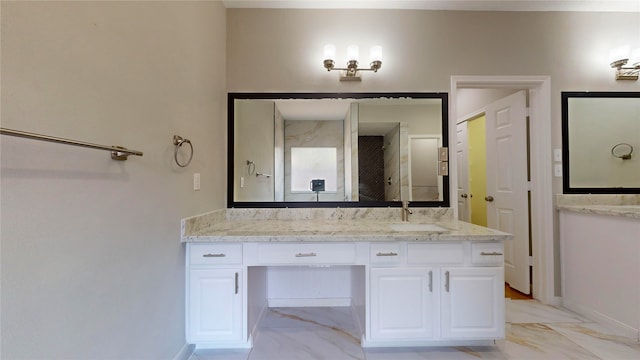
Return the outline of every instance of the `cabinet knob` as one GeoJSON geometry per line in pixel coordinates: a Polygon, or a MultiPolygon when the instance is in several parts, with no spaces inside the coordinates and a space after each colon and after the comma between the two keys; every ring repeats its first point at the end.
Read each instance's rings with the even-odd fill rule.
{"type": "Polygon", "coordinates": [[[468,198],[468,194],[464,193],[460,195],[462,196],[460,197],[464,198],[468,198]]]}
{"type": "Polygon", "coordinates": [[[493,202],[494,200],[494,198],[493,197],[489,195],[490,196],[486,196],[485,199],[487,202],[493,202]]]}

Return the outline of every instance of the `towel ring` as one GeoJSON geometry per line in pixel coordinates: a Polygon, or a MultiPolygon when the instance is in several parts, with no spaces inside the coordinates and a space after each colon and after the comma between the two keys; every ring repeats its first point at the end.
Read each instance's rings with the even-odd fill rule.
{"type": "Polygon", "coordinates": [[[174,159],[177,165],[181,167],[185,167],[189,165],[192,160],[194,151],[193,146],[190,141],[189,139],[184,139],[180,136],[176,135],[174,135],[173,139],[173,143],[175,146],[174,155],[174,159]],[[178,159],[178,152],[184,143],[188,144],[190,148],[190,152],[189,159],[183,164],[180,163],[178,159]]]}
{"type": "Polygon", "coordinates": [[[253,175],[255,172],[255,162],[248,160],[246,161],[247,167],[247,171],[248,175],[253,175]]]}
{"type": "Polygon", "coordinates": [[[619,143],[614,146],[611,150],[611,152],[612,156],[625,160],[627,160],[631,159],[633,151],[633,146],[627,143],[619,143]]]}

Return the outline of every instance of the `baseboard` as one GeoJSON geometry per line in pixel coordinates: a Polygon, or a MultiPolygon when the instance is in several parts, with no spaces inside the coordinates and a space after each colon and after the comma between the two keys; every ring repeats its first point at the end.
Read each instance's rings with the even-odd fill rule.
{"type": "Polygon", "coordinates": [[[561,307],[562,305],[562,297],[554,296],[555,297],[551,297],[549,303],[546,305],[549,305],[557,307],[561,307]]]}
{"type": "Polygon", "coordinates": [[[305,298],[301,299],[268,299],[268,305],[270,308],[275,307],[338,307],[351,306],[351,298],[305,298]]]}
{"type": "Polygon", "coordinates": [[[367,340],[363,335],[362,342],[362,347],[365,348],[388,347],[421,347],[462,346],[495,346],[495,340],[373,340],[367,340]]]}
{"type": "Polygon", "coordinates": [[[640,341],[640,329],[636,329],[593,309],[565,299],[563,302],[562,306],[590,320],[620,332],[624,336],[640,341]]]}
{"type": "Polygon", "coordinates": [[[257,330],[258,332],[259,325],[265,315],[267,310],[268,310],[268,305],[262,307],[255,323],[252,329],[249,329],[249,343],[252,344],[253,347],[253,337],[254,339],[257,334],[257,330]]]}
{"type": "Polygon", "coordinates": [[[193,353],[195,349],[195,345],[191,344],[184,344],[184,345],[174,357],[173,360],[188,360],[191,356],[193,353]]]}
{"type": "Polygon", "coordinates": [[[350,308],[351,310],[352,316],[354,319],[358,330],[360,334],[365,334],[365,331],[364,326],[365,322],[364,319],[361,319],[357,310],[352,304],[350,308]]]}

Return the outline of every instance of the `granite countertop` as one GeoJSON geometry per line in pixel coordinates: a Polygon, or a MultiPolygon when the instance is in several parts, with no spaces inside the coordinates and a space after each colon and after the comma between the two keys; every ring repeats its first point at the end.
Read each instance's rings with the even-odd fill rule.
{"type": "Polygon", "coordinates": [[[557,210],[564,210],[573,212],[593,214],[624,217],[636,219],[640,219],[640,194],[560,194],[556,196],[557,210]]]}
{"type": "Polygon", "coordinates": [[[565,210],[575,212],[603,215],[614,216],[619,216],[637,219],[640,219],[640,205],[586,205],[558,205],[558,210],[565,210]]]}
{"type": "Polygon", "coordinates": [[[182,223],[182,242],[343,242],[366,241],[370,242],[383,241],[449,241],[472,240],[476,241],[499,240],[508,240],[512,238],[510,234],[452,219],[452,212],[415,211],[412,220],[409,224],[433,224],[445,228],[445,230],[415,231],[395,231],[389,225],[401,223],[398,209],[382,209],[363,212],[355,215],[347,210],[337,209],[335,213],[327,213],[327,209],[294,216],[288,215],[266,216],[260,212],[253,212],[248,216],[237,216],[237,214],[213,212],[190,218],[184,219],[182,223]]]}

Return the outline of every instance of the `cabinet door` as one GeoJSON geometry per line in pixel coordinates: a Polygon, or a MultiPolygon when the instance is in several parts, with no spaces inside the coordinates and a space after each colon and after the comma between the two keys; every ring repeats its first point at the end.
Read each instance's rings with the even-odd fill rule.
{"type": "Polygon", "coordinates": [[[187,339],[189,343],[241,340],[242,336],[242,274],[241,269],[190,269],[189,291],[187,339]]]}
{"type": "Polygon", "coordinates": [[[432,268],[372,268],[370,272],[370,296],[371,339],[375,340],[390,339],[426,339],[433,337],[434,327],[434,289],[433,284],[434,274],[432,268]]]}
{"type": "Polygon", "coordinates": [[[504,296],[504,278],[503,267],[475,267],[473,268],[441,268],[442,283],[441,312],[441,337],[451,339],[464,339],[468,338],[481,339],[495,339],[504,338],[505,321],[504,316],[505,307],[504,296]]]}

